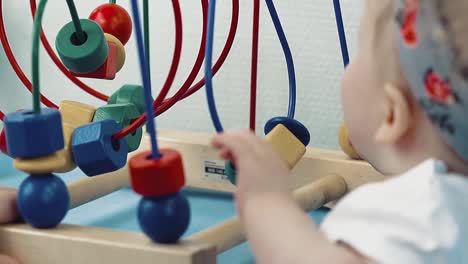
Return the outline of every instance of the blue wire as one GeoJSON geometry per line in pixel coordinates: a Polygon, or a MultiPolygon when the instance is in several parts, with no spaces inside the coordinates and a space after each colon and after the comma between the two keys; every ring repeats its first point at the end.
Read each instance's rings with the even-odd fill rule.
{"type": "Polygon", "coordinates": [[[288,70],[289,82],[289,99],[288,118],[294,118],[295,114],[296,102],[296,80],[294,63],[292,53],[289,46],[286,36],[283,29],[277,12],[274,4],[272,0],[266,0],[266,3],[269,10],[270,15],[274,25],[283,50],[287,65],[288,70]]]}
{"type": "Polygon", "coordinates": [[[145,107],[146,114],[147,118],[147,131],[150,135],[152,150],[152,159],[159,159],[161,156],[159,152],[157,141],[154,116],[152,104],[153,102],[151,84],[149,76],[149,72],[147,60],[145,53],[141,22],[140,21],[140,17],[138,5],[138,0],[131,0],[132,7],[133,19],[134,23],[136,40],[137,40],[137,45],[139,60],[140,68],[144,91],[145,107]]]}
{"type": "Polygon", "coordinates": [[[205,86],[206,90],[206,94],[209,110],[213,124],[215,128],[218,133],[223,133],[223,128],[217,112],[216,105],[214,97],[213,89],[212,76],[212,62],[213,50],[214,34],[215,18],[216,0],[210,0],[209,3],[207,33],[206,47],[205,58],[205,79],[206,83],[205,86]]]}
{"type": "Polygon", "coordinates": [[[339,0],[333,0],[334,5],[335,15],[338,32],[340,43],[344,67],[346,67],[349,63],[349,56],[346,38],[345,30],[343,22],[342,14],[339,0]]]}

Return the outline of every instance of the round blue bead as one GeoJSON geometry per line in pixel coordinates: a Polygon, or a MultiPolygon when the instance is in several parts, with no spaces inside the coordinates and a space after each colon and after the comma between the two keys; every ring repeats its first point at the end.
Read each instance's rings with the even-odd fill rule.
{"type": "Polygon", "coordinates": [[[228,178],[229,181],[234,185],[236,185],[236,180],[237,172],[235,166],[231,161],[227,161],[225,164],[225,174],[228,178]]]}
{"type": "Polygon", "coordinates": [[[34,227],[39,228],[49,228],[57,226],[64,218],[69,208],[70,199],[67,187],[63,181],[58,177],[52,174],[46,175],[36,175],[30,176],[23,181],[19,188],[17,196],[17,206],[21,215],[25,221],[34,227]]]}
{"type": "Polygon", "coordinates": [[[310,134],[308,130],[303,124],[296,120],[288,117],[277,117],[270,119],[266,124],[264,129],[264,133],[267,134],[272,130],[279,124],[283,125],[292,133],[306,146],[310,143],[310,134]]]}
{"type": "Polygon", "coordinates": [[[50,155],[64,148],[64,140],[62,126],[61,115],[58,110],[49,108],[43,108],[39,114],[32,111],[20,111],[7,114],[4,120],[7,143],[9,153],[12,157],[25,158],[33,158],[50,155]]]}
{"type": "Polygon", "coordinates": [[[155,242],[158,243],[173,243],[177,242],[187,229],[190,222],[190,208],[189,203],[185,196],[179,192],[174,194],[166,196],[149,198],[148,196],[141,199],[138,208],[138,219],[143,232],[155,242]]]}

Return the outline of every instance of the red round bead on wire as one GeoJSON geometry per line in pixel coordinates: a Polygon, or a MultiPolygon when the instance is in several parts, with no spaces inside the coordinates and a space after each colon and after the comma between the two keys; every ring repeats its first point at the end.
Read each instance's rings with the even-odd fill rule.
{"type": "Polygon", "coordinates": [[[5,129],[2,129],[1,133],[0,134],[0,151],[6,155],[8,155],[8,152],[6,138],[5,129]]]}
{"type": "Polygon", "coordinates": [[[124,46],[127,43],[131,35],[132,31],[132,21],[130,16],[124,8],[116,4],[108,3],[99,6],[90,14],[89,18],[99,24],[104,32],[112,35],[119,39],[124,46]]]}
{"type": "Polygon", "coordinates": [[[151,159],[151,151],[145,151],[132,157],[128,163],[131,177],[131,183],[135,192],[145,197],[157,197],[177,193],[185,184],[185,178],[182,158],[180,153],[171,149],[160,149],[161,158],[155,160],[151,159]]]}

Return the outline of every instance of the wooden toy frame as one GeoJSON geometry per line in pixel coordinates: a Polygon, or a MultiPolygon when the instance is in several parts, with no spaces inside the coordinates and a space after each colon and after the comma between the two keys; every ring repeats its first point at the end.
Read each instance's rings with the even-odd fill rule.
{"type": "MultiPolygon", "coordinates": [[[[124,264],[133,263],[148,264],[152,263],[205,264],[216,263],[218,254],[231,248],[244,240],[240,223],[237,219],[233,218],[219,225],[191,236],[174,245],[163,245],[152,243],[143,233],[116,231],[108,229],[73,225],[61,225],[57,228],[42,230],[33,228],[26,224],[13,224],[0,226],[0,252],[16,257],[24,264],[60,264],[103,263],[124,264]]],[[[341,175],[345,182],[341,191],[336,193],[344,194],[348,191],[368,182],[381,180],[383,176],[377,172],[367,162],[350,160],[343,152],[308,148],[306,154],[293,171],[296,187],[315,188],[311,182],[316,182],[328,175],[341,175]]],[[[206,160],[218,160],[217,152],[209,146],[210,135],[176,131],[160,131],[158,135],[161,147],[179,150],[183,156],[187,179],[187,186],[207,190],[226,192],[233,192],[234,186],[226,180],[217,180],[209,179],[204,176],[204,165],[206,160]]],[[[85,178],[69,185],[72,208],[129,185],[127,167],[106,175],[114,177],[111,184],[106,184],[106,190],[93,190],[93,188],[79,188],[83,183],[93,187],[93,182],[106,179],[103,177],[85,178]]],[[[304,209],[312,209],[339,198],[322,193],[315,196],[301,196],[301,191],[295,192],[296,198],[304,209]]],[[[141,149],[146,149],[150,146],[144,138],[141,149]]]]}

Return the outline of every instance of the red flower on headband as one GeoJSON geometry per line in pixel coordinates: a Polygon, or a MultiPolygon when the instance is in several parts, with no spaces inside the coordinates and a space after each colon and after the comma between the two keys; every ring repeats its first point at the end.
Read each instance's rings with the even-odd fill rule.
{"type": "Polygon", "coordinates": [[[453,92],[448,82],[444,80],[436,73],[432,70],[428,70],[425,76],[425,84],[426,94],[434,101],[445,104],[451,104],[455,102],[455,97],[453,92]]]}
{"type": "Polygon", "coordinates": [[[401,27],[401,33],[404,43],[408,46],[413,47],[417,45],[419,40],[418,35],[416,29],[417,18],[419,6],[419,0],[407,0],[403,12],[401,27]]]}

